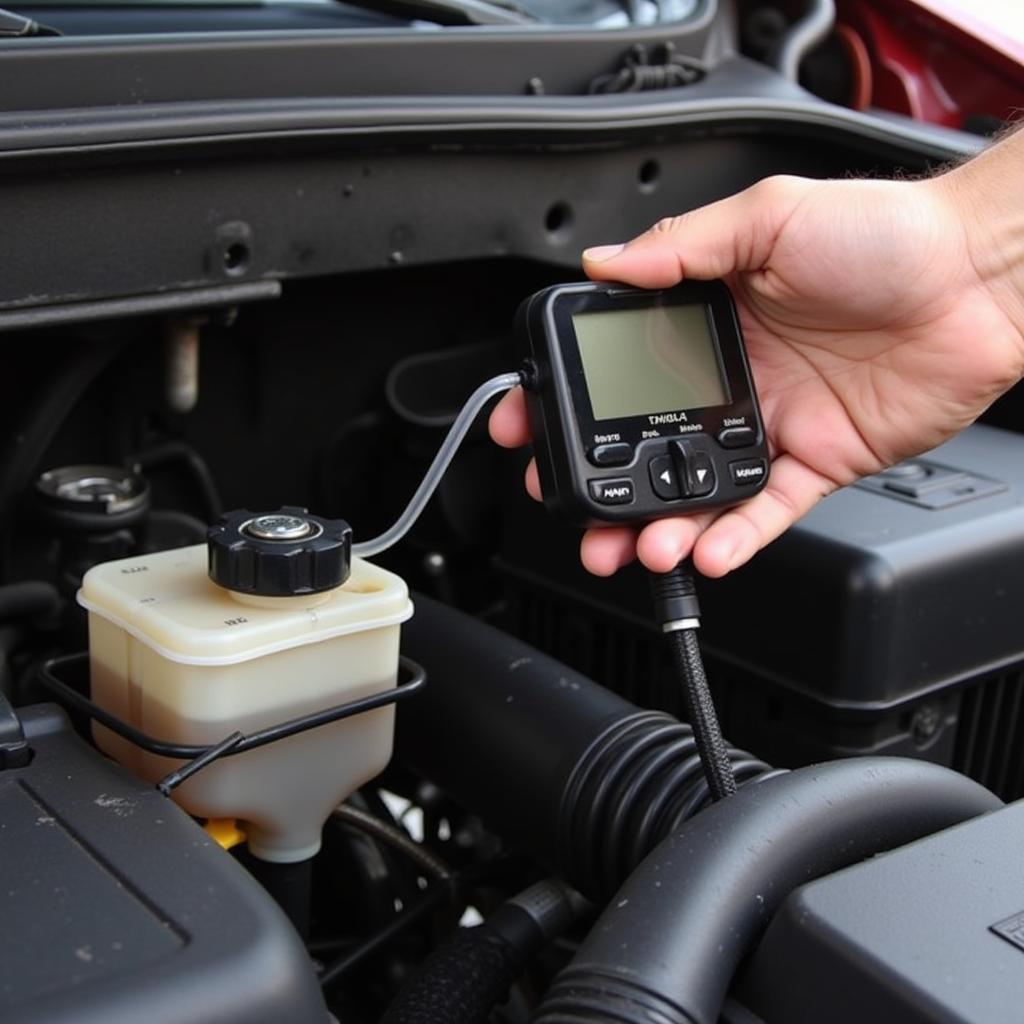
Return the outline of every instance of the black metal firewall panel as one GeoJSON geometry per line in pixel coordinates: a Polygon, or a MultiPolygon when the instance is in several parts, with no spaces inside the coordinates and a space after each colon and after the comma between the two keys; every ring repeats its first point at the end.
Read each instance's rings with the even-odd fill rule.
{"type": "Polygon", "coordinates": [[[520,256],[575,268],[584,245],[626,239],[660,218],[727,195],[768,174],[783,172],[816,176],[892,168],[850,144],[823,145],[801,134],[762,126],[758,131],[671,139],[664,133],[619,148],[453,147],[258,155],[83,167],[57,175],[40,168],[4,179],[0,195],[4,242],[0,280],[0,309],[21,309],[121,296],[330,274],[398,265],[464,261],[482,257],[520,256]]]}
{"type": "MultiPolygon", "coordinates": [[[[686,88],[619,96],[505,96],[488,75],[485,56],[515,53],[518,69],[552,50],[548,36],[481,32],[446,36],[465,49],[467,83],[449,82],[447,98],[417,79],[440,51],[431,32],[366,36],[331,78],[319,64],[338,38],[223,36],[145,40],[61,40],[17,50],[0,43],[5,85],[0,111],[0,214],[4,243],[0,264],[0,312],[381,268],[514,255],[576,269],[582,246],[630,237],[656,220],[730,193],[774,172],[818,176],[915,170],[977,147],[977,139],[904,121],[874,118],[820,102],[771,70],[745,59],[716,56],[706,79],[686,88]],[[392,63],[385,81],[363,61],[376,46],[404,48],[405,62],[392,63]],[[296,95],[295,67],[301,67],[303,93],[296,95]]],[[[567,63],[576,42],[595,43],[594,34],[557,33],[567,63]]],[[[623,46],[636,32],[600,35],[600,46],[623,46]]],[[[709,33],[690,25],[686,38],[711,45],[709,33]]]]}

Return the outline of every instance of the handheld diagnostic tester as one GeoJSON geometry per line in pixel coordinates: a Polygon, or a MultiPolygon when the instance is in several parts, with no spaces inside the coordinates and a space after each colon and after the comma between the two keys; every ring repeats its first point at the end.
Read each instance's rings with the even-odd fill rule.
{"type": "MultiPolygon", "coordinates": [[[[555,286],[534,294],[521,305],[517,322],[530,354],[520,372],[501,374],[481,384],[467,400],[404,512],[384,534],[352,545],[352,554],[370,558],[398,543],[418,517],[478,414],[495,396],[523,384],[545,504],[552,511],[580,525],[607,522],[633,523],[741,503],[765,486],[769,469],[763,426],[731,296],[722,282],[687,282],[670,290],[648,291],[618,285],[582,283],[555,286]]],[[[667,639],[680,680],[685,716],[691,726],[711,797],[717,800],[736,792],[736,782],[711,699],[696,637],[700,614],[693,576],[685,559],[667,573],[650,573],[656,620],[667,639]]]]}
{"type": "Polygon", "coordinates": [[[668,290],[650,291],[619,285],[580,283],[557,285],[534,294],[520,306],[517,325],[530,351],[523,373],[528,413],[545,505],[578,526],[606,522],[635,522],[738,504],[764,487],[768,476],[768,457],[761,418],[731,294],[722,282],[687,282],[668,290]]]}

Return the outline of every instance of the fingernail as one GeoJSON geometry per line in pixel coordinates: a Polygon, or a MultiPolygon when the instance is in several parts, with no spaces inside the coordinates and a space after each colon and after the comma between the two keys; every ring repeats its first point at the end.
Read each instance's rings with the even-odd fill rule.
{"type": "Polygon", "coordinates": [[[729,537],[719,538],[715,537],[710,544],[705,545],[705,555],[710,557],[711,561],[720,565],[722,574],[729,572],[735,567],[734,562],[738,554],[739,544],[737,539],[729,537]]]}
{"type": "Polygon", "coordinates": [[[626,246],[622,243],[614,244],[598,246],[586,249],[582,254],[584,259],[590,262],[603,262],[621,253],[626,246]]]}
{"type": "Polygon", "coordinates": [[[723,545],[722,555],[723,554],[726,566],[726,572],[731,571],[736,568],[739,561],[739,553],[740,543],[735,540],[730,540],[723,545]]]}

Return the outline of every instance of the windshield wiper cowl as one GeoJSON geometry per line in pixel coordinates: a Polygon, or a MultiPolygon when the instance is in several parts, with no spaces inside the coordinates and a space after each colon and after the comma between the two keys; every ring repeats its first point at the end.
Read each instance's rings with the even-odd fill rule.
{"type": "Polygon", "coordinates": [[[344,0],[354,6],[409,19],[430,21],[443,26],[468,26],[535,25],[539,22],[536,17],[512,3],[504,0],[344,0]]]}

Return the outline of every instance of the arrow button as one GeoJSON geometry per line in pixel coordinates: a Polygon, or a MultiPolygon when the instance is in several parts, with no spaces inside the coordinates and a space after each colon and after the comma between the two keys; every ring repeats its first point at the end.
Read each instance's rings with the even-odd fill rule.
{"type": "Polygon", "coordinates": [[[708,452],[696,446],[694,442],[684,439],[672,441],[671,448],[677,470],[681,493],[684,498],[696,498],[708,496],[716,489],[716,479],[713,460],[708,452]]]}
{"type": "Polygon", "coordinates": [[[675,464],[669,455],[660,455],[652,458],[649,463],[649,471],[653,491],[659,498],[665,501],[677,500],[680,496],[679,482],[675,464]]]}

